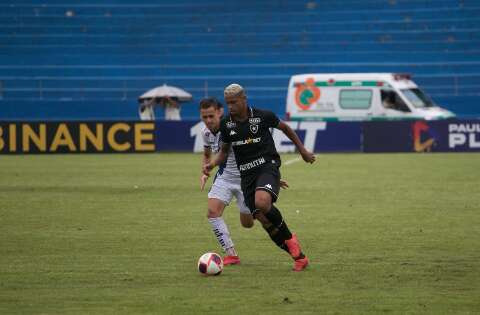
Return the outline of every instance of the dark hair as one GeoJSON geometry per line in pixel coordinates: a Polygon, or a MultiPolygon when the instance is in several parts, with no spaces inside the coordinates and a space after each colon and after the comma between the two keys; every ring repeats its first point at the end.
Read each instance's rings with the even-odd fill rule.
{"type": "Polygon", "coordinates": [[[209,97],[201,100],[199,106],[200,109],[206,109],[213,106],[217,109],[219,109],[223,108],[223,104],[215,98],[213,97],[209,97]]]}

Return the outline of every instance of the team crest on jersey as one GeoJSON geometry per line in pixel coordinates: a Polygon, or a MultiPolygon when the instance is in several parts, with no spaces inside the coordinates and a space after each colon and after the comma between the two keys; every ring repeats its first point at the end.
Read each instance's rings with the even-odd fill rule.
{"type": "Polygon", "coordinates": [[[234,128],[236,127],[236,123],[231,121],[229,121],[226,123],[226,127],[232,129],[230,128],[234,128]]]}
{"type": "Polygon", "coordinates": [[[257,117],[253,118],[249,118],[249,123],[254,124],[259,124],[261,122],[261,118],[257,117]]]}
{"type": "Polygon", "coordinates": [[[255,134],[256,134],[259,128],[259,126],[257,125],[252,124],[251,126],[250,124],[250,131],[255,134]]]}

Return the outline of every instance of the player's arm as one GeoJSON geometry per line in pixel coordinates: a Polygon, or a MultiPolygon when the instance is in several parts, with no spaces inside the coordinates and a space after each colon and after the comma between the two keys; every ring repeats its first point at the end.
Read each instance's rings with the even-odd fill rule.
{"type": "Polygon", "coordinates": [[[212,153],[211,148],[206,146],[204,147],[203,156],[202,154],[203,161],[202,165],[206,164],[210,161],[212,153]]]}
{"type": "Polygon", "coordinates": [[[208,175],[209,175],[210,171],[217,166],[225,162],[227,158],[230,148],[231,144],[229,143],[223,143],[218,153],[214,156],[213,157],[211,161],[203,165],[203,174],[208,175]]]}
{"type": "Polygon", "coordinates": [[[202,156],[202,173],[200,179],[200,187],[203,192],[206,183],[208,179],[209,175],[204,174],[203,171],[203,165],[205,165],[209,163],[211,159],[212,152],[210,147],[205,146],[204,149],[202,156]]]}
{"type": "Polygon", "coordinates": [[[281,130],[295,145],[300,154],[305,162],[312,163],[315,161],[315,155],[311,152],[306,149],[296,133],[290,126],[283,121],[280,120],[278,124],[277,129],[281,130]]]}

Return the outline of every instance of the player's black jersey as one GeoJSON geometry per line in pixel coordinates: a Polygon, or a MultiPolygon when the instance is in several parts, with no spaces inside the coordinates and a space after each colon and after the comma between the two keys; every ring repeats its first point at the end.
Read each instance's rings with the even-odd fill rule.
{"type": "Polygon", "coordinates": [[[265,164],[270,163],[280,165],[280,157],[276,150],[273,138],[269,128],[276,128],[281,120],[273,113],[274,112],[248,107],[249,117],[243,122],[233,121],[230,116],[222,119],[220,127],[221,137],[222,142],[231,144],[236,158],[238,168],[241,174],[245,174],[250,172],[265,164]]]}

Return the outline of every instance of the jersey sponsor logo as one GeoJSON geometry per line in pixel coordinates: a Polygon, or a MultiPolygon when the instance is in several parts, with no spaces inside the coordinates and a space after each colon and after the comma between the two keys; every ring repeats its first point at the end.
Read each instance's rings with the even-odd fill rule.
{"type": "Polygon", "coordinates": [[[234,128],[236,127],[236,123],[231,121],[229,121],[226,123],[226,127],[230,129],[234,128]]]}
{"type": "Polygon", "coordinates": [[[244,140],[236,141],[232,142],[232,146],[238,146],[250,144],[257,143],[261,141],[261,137],[256,137],[258,138],[248,138],[244,140]]]}
{"type": "Polygon", "coordinates": [[[258,132],[259,126],[257,125],[250,125],[250,131],[255,134],[258,132]]]}
{"type": "Polygon", "coordinates": [[[257,117],[253,118],[249,118],[249,123],[252,124],[259,124],[261,122],[261,118],[257,117]]]}
{"type": "Polygon", "coordinates": [[[233,130],[231,130],[231,132],[229,134],[230,136],[238,134],[233,130]]]}
{"type": "Polygon", "coordinates": [[[265,164],[266,161],[265,160],[262,156],[261,158],[259,158],[250,162],[243,164],[240,165],[239,168],[240,171],[244,171],[249,170],[253,168],[257,167],[263,164],[265,164]]]}

